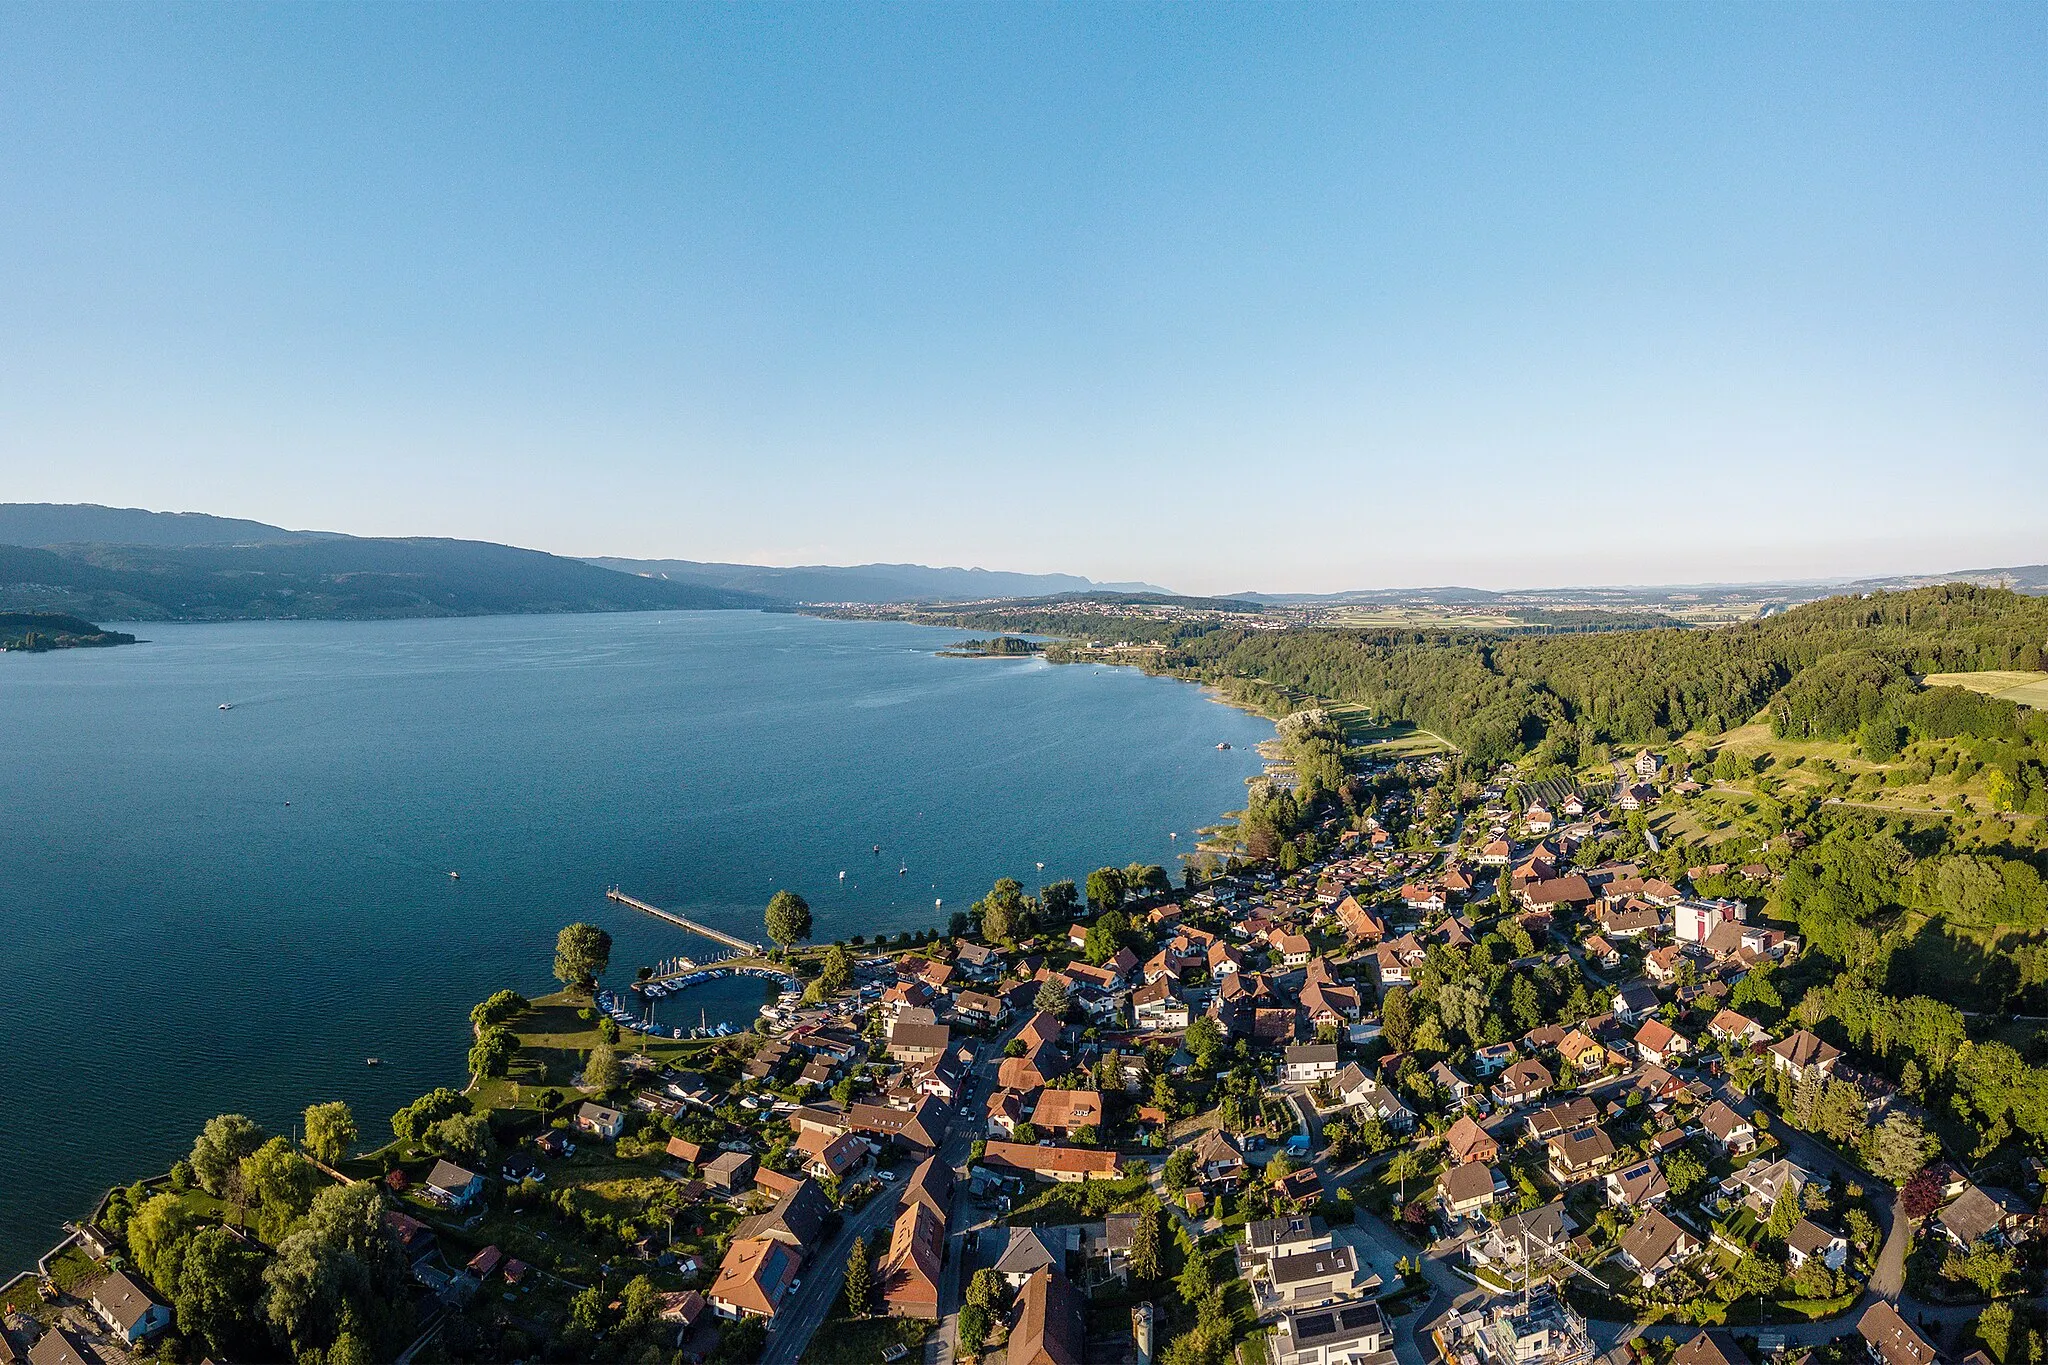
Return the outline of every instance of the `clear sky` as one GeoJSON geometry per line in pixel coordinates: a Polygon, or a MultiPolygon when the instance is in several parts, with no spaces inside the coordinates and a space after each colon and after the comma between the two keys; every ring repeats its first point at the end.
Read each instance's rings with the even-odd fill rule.
{"type": "Polygon", "coordinates": [[[1509,5],[135,6],[0,6],[0,497],[198,510],[357,533],[466,535],[570,552],[794,563],[906,560],[1155,580],[1186,591],[1690,581],[1957,568],[2048,561],[2048,8],[2040,5],[1509,5]]]}

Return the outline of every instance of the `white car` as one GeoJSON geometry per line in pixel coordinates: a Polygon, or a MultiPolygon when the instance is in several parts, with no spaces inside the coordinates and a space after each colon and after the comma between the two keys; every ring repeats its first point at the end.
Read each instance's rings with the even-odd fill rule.
{"type": "Polygon", "coordinates": [[[878,1179],[889,1183],[893,1183],[897,1180],[897,1176],[895,1172],[891,1170],[881,1170],[876,1173],[878,1179]]]}

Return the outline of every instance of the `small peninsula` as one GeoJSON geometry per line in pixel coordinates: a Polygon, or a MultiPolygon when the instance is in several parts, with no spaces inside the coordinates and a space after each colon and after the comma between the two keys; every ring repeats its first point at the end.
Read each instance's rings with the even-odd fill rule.
{"type": "Polygon", "coordinates": [[[0,652],[47,652],[52,650],[83,647],[102,647],[136,643],[136,637],[127,633],[107,630],[76,616],[51,613],[0,613],[0,652]]]}

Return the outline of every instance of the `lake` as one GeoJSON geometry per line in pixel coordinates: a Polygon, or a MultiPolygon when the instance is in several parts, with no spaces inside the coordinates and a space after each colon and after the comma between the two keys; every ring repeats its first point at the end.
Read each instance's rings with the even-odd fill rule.
{"type": "MultiPolygon", "coordinates": [[[[746,612],[133,626],[147,644],[0,658],[8,778],[0,793],[0,920],[8,947],[1,990],[0,1267],[26,1266],[108,1183],[162,1170],[212,1113],[237,1109],[282,1132],[309,1101],[348,1099],[369,1138],[388,1137],[388,1115],[419,1092],[462,1081],[469,1005],[496,989],[551,990],[552,937],[562,924],[588,918],[614,934],[613,985],[655,959],[715,946],[604,899],[610,884],[749,938],[762,938],[761,907],[779,886],[805,894],[821,940],[941,925],[1005,874],[1035,884],[1139,860],[1167,865],[1241,796],[1272,727],[1185,684],[1117,667],[935,656],[959,632],[746,612]]],[[[674,1013],[750,1018],[760,992],[740,986],[672,1002],[674,1013]]]]}

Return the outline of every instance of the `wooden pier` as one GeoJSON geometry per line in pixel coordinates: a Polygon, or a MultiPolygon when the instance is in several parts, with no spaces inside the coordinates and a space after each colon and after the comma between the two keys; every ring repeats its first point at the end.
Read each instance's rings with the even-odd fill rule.
{"type": "Polygon", "coordinates": [[[607,890],[607,900],[642,911],[689,931],[694,932],[746,954],[757,956],[765,955],[765,946],[748,941],[695,921],[684,915],[657,907],[627,894],[615,886],[607,890]]]}

